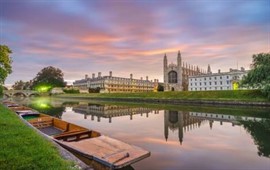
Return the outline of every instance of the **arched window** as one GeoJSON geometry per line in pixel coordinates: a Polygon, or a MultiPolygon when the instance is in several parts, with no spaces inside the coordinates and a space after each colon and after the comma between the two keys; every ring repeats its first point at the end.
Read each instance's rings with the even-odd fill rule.
{"type": "Polygon", "coordinates": [[[177,72],[173,71],[170,71],[168,74],[169,79],[169,83],[177,83],[177,72]]]}

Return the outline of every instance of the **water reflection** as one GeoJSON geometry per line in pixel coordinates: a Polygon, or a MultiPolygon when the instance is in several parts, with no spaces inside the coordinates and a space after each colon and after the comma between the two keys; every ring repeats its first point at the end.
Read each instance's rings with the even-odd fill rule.
{"type": "Polygon", "coordinates": [[[167,142],[169,135],[169,129],[172,131],[178,130],[178,136],[180,144],[182,144],[183,140],[183,131],[190,130],[200,127],[201,123],[203,123],[203,120],[191,117],[189,113],[187,112],[175,111],[171,111],[165,110],[164,117],[164,135],[167,142]]]}
{"type": "MultiPolygon", "coordinates": [[[[100,122],[100,119],[101,117],[110,119],[109,120],[109,123],[111,123],[113,117],[117,117],[129,115],[131,120],[133,119],[133,115],[140,114],[141,116],[145,113],[147,118],[149,114],[149,113],[153,111],[153,109],[141,107],[137,107],[133,108],[126,106],[109,105],[103,104],[93,104],[89,103],[88,105],[81,105],[74,107],[73,106],[73,111],[77,113],[84,114],[84,118],[87,119],[88,115],[91,115],[91,120],[95,120],[95,117],[97,117],[97,121],[100,122]]],[[[154,112],[157,114],[158,113],[158,109],[154,112]]]]}
{"type": "MultiPolygon", "coordinates": [[[[230,113],[223,114],[219,111],[207,112],[207,109],[200,111],[195,107],[188,110],[166,109],[157,107],[153,108],[149,107],[120,105],[113,104],[90,103],[83,101],[61,101],[53,99],[41,100],[30,100],[24,103],[42,112],[53,115],[79,125],[94,129],[106,134],[110,134],[114,137],[144,148],[152,152],[151,157],[143,161],[134,164],[135,169],[248,169],[269,169],[270,161],[270,120],[262,116],[260,109],[253,111],[252,114],[242,114],[247,112],[243,109],[234,110],[230,113]]],[[[96,166],[98,170],[101,167],[96,166]]]]}

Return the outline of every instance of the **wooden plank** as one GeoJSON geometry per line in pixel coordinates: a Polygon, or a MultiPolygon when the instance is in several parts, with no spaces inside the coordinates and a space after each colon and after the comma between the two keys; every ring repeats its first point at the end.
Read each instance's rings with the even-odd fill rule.
{"type": "Polygon", "coordinates": [[[86,139],[80,141],[72,142],[64,142],[66,141],[60,142],[63,144],[69,147],[79,151],[82,153],[92,156],[98,161],[107,163],[107,165],[110,165],[114,167],[118,167],[118,168],[126,166],[136,162],[150,155],[150,153],[138,147],[131,145],[128,144],[115,139],[106,136],[102,136],[94,138],[86,139]]]}

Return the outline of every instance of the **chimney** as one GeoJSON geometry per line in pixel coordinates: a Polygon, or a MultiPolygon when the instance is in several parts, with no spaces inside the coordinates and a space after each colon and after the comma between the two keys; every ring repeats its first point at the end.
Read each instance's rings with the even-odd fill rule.
{"type": "Polygon", "coordinates": [[[146,76],[146,80],[148,81],[148,76],[146,76]]]}
{"type": "Polygon", "coordinates": [[[112,71],[110,71],[109,74],[110,77],[112,77],[112,71]]]}
{"type": "Polygon", "coordinates": [[[222,72],[220,71],[222,70],[218,69],[218,73],[222,72]]]}
{"type": "Polygon", "coordinates": [[[98,72],[98,78],[101,78],[101,72],[98,72]]]}
{"type": "Polygon", "coordinates": [[[234,70],[231,68],[228,70],[231,72],[234,70]]]}
{"type": "Polygon", "coordinates": [[[130,79],[133,79],[133,74],[130,74],[130,79]]]}
{"type": "Polygon", "coordinates": [[[88,75],[86,73],[85,75],[85,79],[88,79],[88,75]]]}
{"type": "Polygon", "coordinates": [[[241,67],[241,71],[245,71],[245,68],[243,67],[241,67]]]}
{"type": "Polygon", "coordinates": [[[143,80],[143,77],[141,77],[141,80],[143,80]]]}
{"type": "Polygon", "coordinates": [[[92,79],[96,78],[95,77],[95,73],[92,73],[92,79]]]}

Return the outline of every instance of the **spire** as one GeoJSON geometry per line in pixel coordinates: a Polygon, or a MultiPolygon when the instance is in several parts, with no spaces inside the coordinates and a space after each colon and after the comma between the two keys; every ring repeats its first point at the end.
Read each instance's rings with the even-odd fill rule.
{"type": "Polygon", "coordinates": [[[165,52],[164,58],[163,65],[164,63],[164,68],[168,67],[167,66],[167,57],[165,52]]]}
{"type": "Polygon", "coordinates": [[[210,64],[208,64],[207,74],[211,74],[212,72],[211,71],[210,64]]]}
{"type": "Polygon", "coordinates": [[[177,63],[179,67],[181,67],[182,61],[180,50],[178,52],[177,63]]]}

